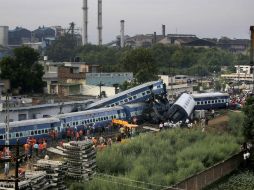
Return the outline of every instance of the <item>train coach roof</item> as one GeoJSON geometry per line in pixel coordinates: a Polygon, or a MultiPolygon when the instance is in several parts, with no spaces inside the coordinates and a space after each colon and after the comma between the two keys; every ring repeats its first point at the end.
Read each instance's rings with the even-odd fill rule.
{"type": "Polygon", "coordinates": [[[119,93],[117,94],[113,97],[105,98],[89,105],[88,104],[87,109],[91,108],[92,106],[96,106],[104,103],[111,100],[125,95],[132,92],[148,86],[153,85],[156,83],[161,82],[159,81],[151,81],[153,82],[148,82],[143,84],[130,89],[119,93]]]}
{"type": "Polygon", "coordinates": [[[215,93],[206,93],[194,94],[190,95],[194,98],[198,98],[211,97],[216,97],[225,96],[229,96],[229,94],[225,93],[217,92],[213,92],[215,93]]]}
{"type": "MultiPolygon", "coordinates": [[[[61,121],[57,118],[41,118],[39,119],[34,119],[30,120],[18,121],[10,122],[10,127],[24,126],[33,125],[42,124],[49,123],[53,123],[61,121]]],[[[0,128],[5,128],[6,124],[4,123],[0,123],[0,128]]]]}
{"type": "Polygon", "coordinates": [[[124,107],[133,108],[147,105],[144,103],[133,103],[135,104],[130,104],[120,105],[124,107]]]}
{"type": "Polygon", "coordinates": [[[104,112],[109,111],[113,111],[123,109],[121,106],[116,106],[114,107],[102,108],[89,110],[77,112],[68,113],[56,115],[55,117],[59,118],[63,118],[76,116],[80,116],[86,114],[91,114],[104,112]]]}

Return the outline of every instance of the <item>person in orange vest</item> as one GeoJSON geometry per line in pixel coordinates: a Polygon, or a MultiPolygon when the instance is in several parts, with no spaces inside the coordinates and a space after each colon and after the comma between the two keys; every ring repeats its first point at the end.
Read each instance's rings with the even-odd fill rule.
{"type": "Polygon", "coordinates": [[[27,143],[25,144],[24,145],[24,149],[26,157],[28,156],[29,150],[29,144],[27,143]]]}
{"type": "Polygon", "coordinates": [[[43,147],[44,149],[43,143],[40,143],[39,146],[39,155],[43,155],[43,147]]]}
{"type": "Polygon", "coordinates": [[[97,146],[97,139],[94,137],[92,137],[92,139],[93,145],[97,146]]]}
{"type": "Polygon", "coordinates": [[[80,139],[79,132],[77,130],[76,135],[76,141],[79,141],[80,139]]]}
{"type": "Polygon", "coordinates": [[[68,127],[67,131],[67,135],[68,143],[71,139],[71,131],[68,127]]]}
{"type": "Polygon", "coordinates": [[[47,151],[47,143],[45,139],[43,142],[43,155],[45,155],[47,151]]]}
{"type": "Polygon", "coordinates": [[[80,140],[82,140],[83,134],[83,130],[81,128],[79,132],[80,140]]]}

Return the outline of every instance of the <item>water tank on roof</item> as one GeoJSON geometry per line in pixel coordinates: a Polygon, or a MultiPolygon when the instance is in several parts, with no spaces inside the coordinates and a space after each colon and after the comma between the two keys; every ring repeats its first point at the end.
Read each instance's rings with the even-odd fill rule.
{"type": "Polygon", "coordinates": [[[7,26],[0,26],[0,45],[4,47],[7,47],[8,45],[8,33],[9,27],[7,26]]]}

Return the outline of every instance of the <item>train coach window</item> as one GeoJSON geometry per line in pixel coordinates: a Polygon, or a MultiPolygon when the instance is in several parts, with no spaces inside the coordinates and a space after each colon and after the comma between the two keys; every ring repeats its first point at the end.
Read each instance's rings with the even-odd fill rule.
{"type": "Polygon", "coordinates": [[[34,135],[34,131],[31,131],[31,135],[34,135]]]}
{"type": "Polygon", "coordinates": [[[23,133],[20,133],[20,137],[23,137],[23,133]]]}
{"type": "Polygon", "coordinates": [[[91,120],[94,122],[95,122],[95,119],[91,120]]]}
{"type": "Polygon", "coordinates": [[[37,135],[37,130],[36,131],[35,129],[34,134],[37,135]]]}
{"type": "Polygon", "coordinates": [[[132,99],[132,97],[128,98],[129,100],[130,102],[132,99]]]}
{"type": "Polygon", "coordinates": [[[138,97],[135,95],[134,94],[133,99],[136,99],[138,97]]]}
{"type": "Polygon", "coordinates": [[[44,128],[42,131],[42,134],[44,134],[44,128]]]}
{"type": "Polygon", "coordinates": [[[151,94],[151,91],[146,91],[147,94],[151,94]]]}
{"type": "Polygon", "coordinates": [[[143,91],[142,96],[145,96],[145,92],[144,93],[143,91]]]}
{"type": "Polygon", "coordinates": [[[19,133],[16,133],[16,138],[20,137],[19,136],[19,133]]]}
{"type": "Polygon", "coordinates": [[[200,105],[200,102],[197,102],[197,105],[200,105]]]}
{"type": "Polygon", "coordinates": [[[38,134],[41,134],[41,130],[38,130],[38,134]]]}
{"type": "Polygon", "coordinates": [[[128,99],[124,99],[124,102],[128,102],[128,99]]]}
{"type": "Polygon", "coordinates": [[[3,135],[0,135],[0,140],[4,139],[3,138],[3,135]]]}
{"type": "Polygon", "coordinates": [[[48,132],[48,130],[46,128],[45,131],[46,135],[48,132]]]}
{"type": "Polygon", "coordinates": [[[78,122],[76,122],[76,125],[78,125],[78,122]]]}
{"type": "Polygon", "coordinates": [[[205,101],[204,104],[207,104],[207,101],[205,101]]]}

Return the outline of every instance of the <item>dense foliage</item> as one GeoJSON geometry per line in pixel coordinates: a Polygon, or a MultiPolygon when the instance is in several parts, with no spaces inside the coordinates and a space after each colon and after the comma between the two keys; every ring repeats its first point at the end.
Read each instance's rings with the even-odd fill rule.
{"type": "Polygon", "coordinates": [[[43,92],[44,82],[42,81],[42,77],[44,73],[43,71],[43,67],[39,64],[38,65],[39,53],[37,52],[31,48],[23,46],[24,47],[14,49],[14,57],[4,57],[0,62],[0,69],[1,71],[0,78],[5,79],[9,79],[11,84],[11,88],[20,90],[20,93],[43,92]]]}
{"type": "Polygon", "coordinates": [[[53,43],[47,50],[46,53],[46,55],[50,57],[50,59],[57,62],[58,61],[73,61],[76,55],[77,44],[76,40],[74,36],[70,34],[66,34],[66,35],[60,37],[55,41],[53,43]]]}
{"type": "Polygon", "coordinates": [[[232,175],[225,178],[221,181],[205,189],[208,190],[253,190],[254,186],[254,175],[253,171],[239,171],[239,172],[232,174],[232,175]]]}
{"type": "Polygon", "coordinates": [[[254,96],[253,98],[252,96],[248,98],[243,109],[243,110],[245,114],[244,125],[243,124],[244,128],[244,135],[247,141],[248,140],[253,140],[254,134],[254,116],[253,118],[254,112],[254,96]]]}
{"type": "MultiPolygon", "coordinates": [[[[222,66],[228,66],[234,70],[234,64],[249,64],[249,59],[248,55],[237,54],[233,54],[227,51],[217,48],[197,48],[185,47],[170,45],[157,44],[147,49],[152,54],[151,57],[154,61],[154,65],[159,74],[175,73],[180,74],[200,75],[202,76],[210,74],[214,72],[219,72],[222,66]]],[[[81,47],[75,46],[75,43],[71,43],[70,37],[65,37],[68,39],[61,38],[57,40],[47,52],[50,59],[57,61],[68,61],[72,59],[76,56],[80,57],[84,61],[90,64],[97,64],[101,65],[104,71],[108,72],[131,71],[138,72],[136,67],[132,67],[131,70],[123,65],[121,60],[126,59],[126,54],[130,54],[134,51],[128,47],[121,49],[102,46],[88,45],[81,47]]]]}
{"type": "MultiPolygon", "coordinates": [[[[239,150],[238,140],[234,136],[225,134],[219,135],[215,133],[205,133],[201,132],[201,129],[174,129],[155,134],[144,134],[132,140],[128,140],[126,144],[116,144],[102,152],[98,152],[97,157],[97,163],[99,172],[126,178],[147,183],[158,184],[165,186],[169,186],[214,164],[229,157],[231,155],[239,150]]],[[[118,180],[115,184],[107,180],[100,178],[96,178],[89,183],[85,184],[86,189],[111,189],[133,189],[133,187],[129,187],[132,183],[128,180],[124,182],[118,180]]],[[[152,189],[162,189],[157,186],[153,186],[152,189]]],[[[144,183],[143,187],[148,187],[144,183]]]]}

